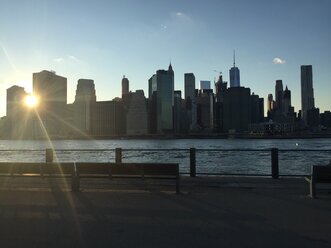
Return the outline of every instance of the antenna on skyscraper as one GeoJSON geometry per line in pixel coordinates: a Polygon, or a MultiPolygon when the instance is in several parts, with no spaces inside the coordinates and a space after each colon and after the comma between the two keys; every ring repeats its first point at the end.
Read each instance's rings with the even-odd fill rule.
{"type": "Polygon", "coordinates": [[[235,49],[233,52],[233,67],[235,67],[235,49]]]}

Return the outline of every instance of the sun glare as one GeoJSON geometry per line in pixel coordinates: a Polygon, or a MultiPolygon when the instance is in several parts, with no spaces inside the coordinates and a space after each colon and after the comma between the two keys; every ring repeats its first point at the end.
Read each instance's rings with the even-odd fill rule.
{"type": "Polygon", "coordinates": [[[38,103],[38,101],[37,97],[32,95],[28,95],[27,97],[26,95],[25,101],[25,105],[31,108],[36,107],[38,103]]]}

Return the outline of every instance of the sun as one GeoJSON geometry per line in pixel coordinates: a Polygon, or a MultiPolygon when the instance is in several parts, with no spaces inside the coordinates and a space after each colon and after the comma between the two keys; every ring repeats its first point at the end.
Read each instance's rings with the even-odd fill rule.
{"type": "Polygon", "coordinates": [[[32,108],[36,107],[38,104],[38,98],[36,96],[32,95],[27,95],[29,96],[26,96],[24,101],[26,106],[32,108]]]}

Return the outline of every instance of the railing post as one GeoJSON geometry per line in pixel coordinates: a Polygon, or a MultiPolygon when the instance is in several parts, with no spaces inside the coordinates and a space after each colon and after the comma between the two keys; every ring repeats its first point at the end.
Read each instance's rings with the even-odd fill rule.
{"type": "Polygon", "coordinates": [[[115,148],[115,163],[122,163],[122,148],[115,148]]]}
{"type": "Polygon", "coordinates": [[[49,148],[47,148],[45,153],[46,155],[46,163],[52,163],[53,161],[53,149],[49,148]]]}
{"type": "Polygon", "coordinates": [[[196,149],[194,148],[190,148],[190,177],[195,177],[196,175],[196,149]]]}
{"type": "Polygon", "coordinates": [[[279,177],[279,164],[278,153],[278,149],[276,148],[272,148],[271,151],[271,170],[272,178],[274,179],[278,179],[279,177]]]}

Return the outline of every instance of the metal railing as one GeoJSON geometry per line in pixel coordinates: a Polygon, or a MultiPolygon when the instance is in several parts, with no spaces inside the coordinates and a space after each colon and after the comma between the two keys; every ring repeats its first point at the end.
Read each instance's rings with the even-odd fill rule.
{"type": "Polygon", "coordinates": [[[47,149],[43,150],[39,149],[11,150],[0,150],[0,155],[3,159],[3,154],[10,154],[16,158],[29,158],[31,163],[31,158],[45,159],[46,162],[62,162],[83,161],[88,160],[91,162],[111,162],[122,163],[123,160],[131,162],[175,162],[180,164],[180,173],[194,177],[198,175],[206,175],[213,176],[220,175],[243,176],[269,176],[275,179],[285,176],[289,176],[298,177],[310,174],[310,165],[317,164],[325,164],[331,160],[331,150],[311,149],[279,149],[275,148],[269,149],[198,149],[194,148],[186,149],[128,149],[116,148],[114,149],[47,149]],[[32,154],[38,154],[33,157],[32,154]],[[295,159],[295,164],[292,160],[295,159]],[[83,156],[84,153],[88,155],[83,156]]]}

